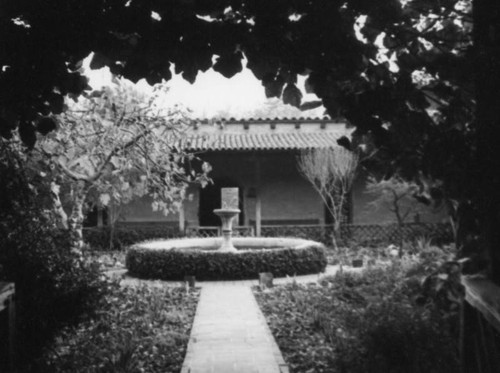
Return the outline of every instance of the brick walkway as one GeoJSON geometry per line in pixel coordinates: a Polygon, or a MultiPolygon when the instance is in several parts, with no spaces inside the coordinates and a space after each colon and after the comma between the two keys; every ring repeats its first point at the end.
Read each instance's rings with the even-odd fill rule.
{"type": "Polygon", "coordinates": [[[288,371],[281,354],[252,293],[250,287],[243,285],[221,286],[215,284],[211,286],[204,286],[202,289],[184,363],[181,373],[284,373],[288,371]]]}

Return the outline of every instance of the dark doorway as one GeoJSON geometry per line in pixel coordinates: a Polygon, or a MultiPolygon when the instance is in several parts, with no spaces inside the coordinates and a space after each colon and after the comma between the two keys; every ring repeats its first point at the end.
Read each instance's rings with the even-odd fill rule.
{"type": "MultiPolygon", "coordinates": [[[[99,211],[97,206],[95,206],[90,210],[88,211],[83,222],[83,226],[86,227],[97,227],[98,225],[98,219],[99,211]]],[[[108,225],[108,212],[106,207],[101,210],[103,222],[102,220],[102,222],[104,226],[108,225]]]]}
{"type": "Polygon", "coordinates": [[[219,217],[213,213],[213,210],[221,207],[221,188],[230,187],[235,187],[239,188],[239,208],[241,211],[239,215],[238,224],[240,225],[244,225],[244,218],[243,199],[244,197],[243,188],[233,181],[229,179],[214,179],[214,182],[200,189],[199,212],[199,222],[200,226],[221,226],[221,221],[219,217]]]}

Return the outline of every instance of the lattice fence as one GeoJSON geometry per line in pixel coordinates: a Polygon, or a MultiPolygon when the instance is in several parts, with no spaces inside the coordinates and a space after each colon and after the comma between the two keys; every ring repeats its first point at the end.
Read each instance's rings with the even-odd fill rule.
{"type": "Polygon", "coordinates": [[[446,223],[412,223],[401,226],[396,224],[390,225],[345,225],[341,227],[341,236],[343,240],[352,240],[358,243],[363,244],[394,243],[399,243],[403,240],[412,240],[423,236],[431,238],[435,243],[450,242],[453,240],[453,236],[451,226],[446,223]]]}
{"type": "Polygon", "coordinates": [[[254,236],[255,234],[254,227],[252,226],[235,226],[237,227],[233,227],[233,231],[232,235],[235,236],[247,237],[248,236],[254,236]]]}
{"type": "MultiPolygon", "coordinates": [[[[423,236],[431,238],[434,243],[440,243],[451,242],[454,238],[449,224],[441,223],[412,223],[401,226],[395,225],[341,225],[341,237],[336,240],[344,244],[355,243],[363,245],[371,245],[400,244],[402,240],[412,240],[423,236]]],[[[321,242],[327,245],[331,244],[332,240],[333,230],[332,226],[318,225],[296,225],[292,226],[288,225],[283,226],[277,225],[272,226],[264,226],[261,228],[262,236],[270,237],[275,236],[290,236],[310,239],[321,242]]]]}
{"type": "MultiPolygon", "coordinates": [[[[213,226],[192,226],[186,228],[185,235],[188,237],[217,237],[222,235],[222,231],[221,227],[213,226]]],[[[238,236],[254,236],[254,228],[251,226],[237,226],[232,228],[232,235],[237,237],[238,236]]]]}
{"type": "Polygon", "coordinates": [[[264,237],[294,237],[308,239],[328,244],[332,242],[331,238],[333,233],[333,229],[331,226],[321,225],[269,225],[261,227],[261,235],[264,237]]]}
{"type": "Polygon", "coordinates": [[[187,227],[185,231],[185,235],[188,237],[217,237],[221,235],[221,228],[216,226],[190,226],[192,227],[187,227]]]}
{"type": "MultiPolygon", "coordinates": [[[[336,239],[338,243],[348,245],[356,244],[365,245],[377,245],[400,244],[402,240],[411,240],[423,236],[431,238],[434,243],[441,243],[452,242],[453,238],[450,224],[411,223],[403,226],[393,225],[341,225],[341,237],[336,239]]],[[[180,232],[178,228],[159,224],[129,224],[117,226],[113,236],[113,248],[119,249],[141,241],[160,238],[193,237],[217,237],[222,235],[221,228],[217,226],[204,227],[194,226],[187,227],[185,232],[180,232]]],[[[265,237],[295,237],[309,239],[330,245],[332,241],[333,229],[331,225],[262,225],[260,234],[265,237]]],[[[105,249],[109,247],[110,237],[109,227],[84,229],[84,240],[93,247],[105,249]]],[[[233,228],[233,236],[253,236],[255,232],[253,226],[238,226],[233,228]]]]}

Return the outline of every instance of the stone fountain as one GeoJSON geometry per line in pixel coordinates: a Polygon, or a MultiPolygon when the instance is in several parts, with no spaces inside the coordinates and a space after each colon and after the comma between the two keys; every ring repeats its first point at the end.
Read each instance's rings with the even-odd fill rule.
{"type": "Polygon", "coordinates": [[[238,208],[238,188],[221,188],[221,208],[213,211],[217,216],[219,216],[222,222],[222,244],[217,251],[226,252],[235,252],[237,251],[232,242],[232,226],[234,218],[241,212],[238,208]]]}
{"type": "Polygon", "coordinates": [[[304,239],[284,237],[238,237],[232,238],[232,232],[233,222],[240,212],[238,208],[238,188],[221,188],[221,208],[213,210],[215,214],[219,216],[222,222],[222,237],[193,238],[151,241],[135,244],[127,250],[126,264],[130,274],[136,277],[169,280],[181,280],[189,277],[204,280],[229,280],[254,278],[262,273],[271,273],[276,277],[290,276],[323,272],[327,262],[324,247],[320,243],[304,239]]]}
{"type": "Polygon", "coordinates": [[[235,252],[238,250],[234,246],[232,242],[232,227],[233,219],[240,213],[240,209],[234,209],[223,208],[214,210],[214,213],[220,217],[222,222],[222,240],[223,238],[222,244],[217,251],[226,252],[235,252]]]}

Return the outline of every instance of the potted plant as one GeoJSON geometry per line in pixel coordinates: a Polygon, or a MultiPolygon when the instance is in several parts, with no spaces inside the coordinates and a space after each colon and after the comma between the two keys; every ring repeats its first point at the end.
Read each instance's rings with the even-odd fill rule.
{"type": "Polygon", "coordinates": [[[367,249],[362,247],[358,247],[354,256],[352,260],[351,261],[352,267],[357,268],[363,267],[364,263],[364,258],[368,255],[368,251],[367,249]]]}

